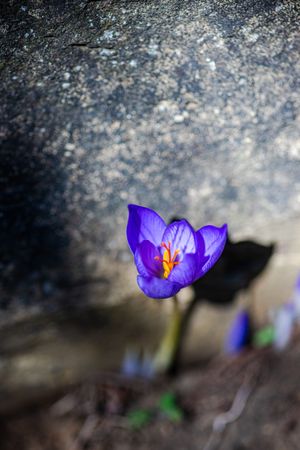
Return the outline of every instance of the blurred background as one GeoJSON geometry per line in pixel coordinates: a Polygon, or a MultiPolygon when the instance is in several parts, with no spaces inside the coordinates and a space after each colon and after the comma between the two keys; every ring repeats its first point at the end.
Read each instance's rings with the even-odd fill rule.
{"type": "Polygon", "coordinates": [[[300,402],[297,337],[280,357],[269,349],[249,350],[233,359],[223,355],[224,340],[238,310],[247,309],[253,331],[268,325],[275,310],[291,298],[300,267],[300,102],[299,89],[300,61],[299,2],[282,0],[210,1],[206,0],[124,1],[113,0],[35,1],[12,0],[1,5],[0,30],[1,117],[0,136],[0,404],[1,449],[57,450],[154,448],[223,449],[297,448],[299,433],[297,418],[300,402]],[[125,237],[128,202],[154,208],[167,222],[183,216],[197,229],[209,223],[219,226],[228,222],[230,240],[218,265],[195,285],[180,292],[181,305],[193,304],[176,366],[176,378],[132,379],[121,374],[126,354],[153,356],[170,321],[171,302],[146,299],[136,286],[136,271],[125,237]],[[214,416],[229,409],[246,374],[252,374],[249,391],[254,397],[249,410],[217,442],[211,432],[214,416]],[[166,412],[165,403],[178,407],[175,421],[166,412]],[[127,415],[142,410],[130,421],[127,415]]]}

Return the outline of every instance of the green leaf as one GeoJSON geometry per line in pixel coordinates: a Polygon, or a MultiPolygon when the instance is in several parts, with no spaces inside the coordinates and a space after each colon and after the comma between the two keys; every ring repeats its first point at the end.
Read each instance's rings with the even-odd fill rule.
{"type": "Polygon", "coordinates": [[[275,335],[275,331],[273,325],[268,325],[270,326],[266,326],[259,330],[255,333],[253,339],[253,343],[254,347],[261,348],[268,346],[269,346],[273,343],[275,335]]]}
{"type": "Polygon", "coordinates": [[[174,422],[179,422],[183,419],[183,415],[184,415],[182,410],[177,404],[175,395],[172,393],[168,392],[164,394],[160,397],[159,403],[159,407],[161,412],[170,420],[174,422]]]}
{"type": "Polygon", "coordinates": [[[150,411],[141,409],[139,410],[135,410],[130,412],[127,417],[130,427],[137,430],[149,424],[152,418],[152,415],[150,411]]]}

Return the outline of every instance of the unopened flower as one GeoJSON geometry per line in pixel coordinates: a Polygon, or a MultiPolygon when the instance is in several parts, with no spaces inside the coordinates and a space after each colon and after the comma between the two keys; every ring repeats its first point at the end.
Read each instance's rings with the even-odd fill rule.
{"type": "Polygon", "coordinates": [[[295,321],[295,308],[294,304],[290,303],[286,303],[279,308],[275,317],[274,322],[274,328],[275,332],[274,341],[274,347],[278,350],[284,350],[288,345],[292,337],[293,330],[295,321]]]}
{"type": "Polygon", "coordinates": [[[219,228],[211,225],[206,226],[196,231],[192,227],[186,220],[176,221],[167,226],[163,219],[154,210],[136,205],[129,205],[129,216],[127,228],[127,237],[129,246],[134,256],[135,263],[138,271],[137,282],[142,291],[148,296],[154,298],[166,298],[174,296],[180,289],[191,284],[201,277],[217,262],[224,248],[227,236],[227,224],[219,228]]]}
{"type": "Polygon", "coordinates": [[[237,313],[231,325],[227,336],[225,342],[225,352],[230,354],[234,354],[240,352],[244,348],[245,348],[249,341],[250,333],[250,320],[249,315],[246,310],[242,310],[237,313]]]}
{"type": "Polygon", "coordinates": [[[140,355],[138,351],[132,350],[127,350],[124,357],[122,364],[121,373],[125,376],[130,378],[137,377],[147,378],[149,379],[154,376],[155,370],[153,359],[150,354],[146,353],[140,355]]]}
{"type": "Polygon", "coordinates": [[[300,316],[300,275],[298,275],[294,288],[294,291],[292,297],[292,303],[294,304],[295,312],[295,318],[298,322],[299,324],[300,316]]]}

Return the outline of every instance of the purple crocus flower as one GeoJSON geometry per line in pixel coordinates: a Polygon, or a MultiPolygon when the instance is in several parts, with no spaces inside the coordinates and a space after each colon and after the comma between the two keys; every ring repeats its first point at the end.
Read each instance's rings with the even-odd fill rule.
{"type": "Polygon", "coordinates": [[[182,288],[190,285],[205,274],[218,260],[224,248],[227,236],[227,224],[220,228],[210,225],[205,226],[197,231],[185,220],[176,221],[167,226],[163,219],[154,211],[148,208],[130,204],[129,209],[129,216],[127,228],[127,237],[129,246],[134,256],[136,266],[138,271],[137,282],[142,291],[149,297],[161,299],[174,296],[182,288]]]}

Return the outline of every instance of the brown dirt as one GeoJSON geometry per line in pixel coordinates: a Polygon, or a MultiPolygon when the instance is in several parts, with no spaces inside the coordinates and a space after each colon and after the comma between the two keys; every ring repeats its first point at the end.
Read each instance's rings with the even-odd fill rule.
{"type": "Polygon", "coordinates": [[[202,450],[226,450],[271,449],[276,450],[299,449],[300,427],[298,418],[300,413],[300,341],[298,336],[287,351],[281,354],[276,354],[271,350],[251,350],[233,359],[217,358],[206,367],[190,369],[172,379],[158,380],[152,383],[139,380],[126,380],[114,375],[100,375],[97,380],[87,381],[47,404],[6,417],[2,417],[0,424],[1,442],[1,450],[126,450],[132,449],[147,450],[159,449],[202,450]],[[173,392],[180,407],[184,413],[184,418],[178,422],[173,422],[160,412],[158,406],[161,395],[166,391],[173,392]],[[235,398],[246,392],[248,396],[235,421],[233,416],[223,431],[211,431],[216,417],[230,409],[235,398]],[[138,429],[133,429],[128,419],[128,413],[138,409],[146,409],[152,412],[152,420],[146,425],[138,429]]]}

